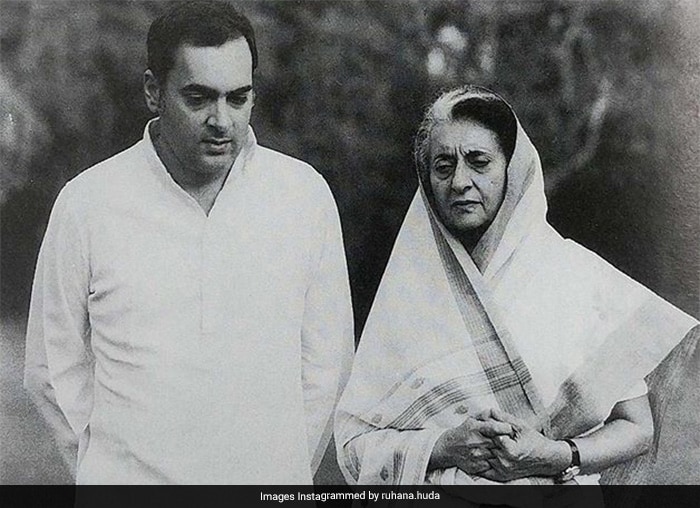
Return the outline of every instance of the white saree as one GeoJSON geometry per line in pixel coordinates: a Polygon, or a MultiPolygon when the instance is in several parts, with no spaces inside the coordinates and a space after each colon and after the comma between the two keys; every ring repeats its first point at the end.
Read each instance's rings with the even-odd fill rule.
{"type": "MultiPolygon", "coordinates": [[[[422,189],[418,191],[404,220],[363,333],[349,383],[338,407],[335,428],[339,462],[346,480],[353,484],[495,484],[455,468],[426,472],[434,444],[443,431],[486,409],[498,407],[530,422],[551,438],[577,437],[601,425],[616,403],[645,393],[644,379],[682,340],[685,348],[696,347],[698,333],[689,333],[698,323],[579,244],[561,237],[546,221],[547,208],[540,162],[536,150],[519,124],[516,145],[507,170],[507,187],[503,205],[471,255],[437,220],[422,189]]],[[[549,478],[526,478],[510,484],[551,483],[549,478]]],[[[579,478],[580,483],[595,483],[596,478],[579,478]]]]}

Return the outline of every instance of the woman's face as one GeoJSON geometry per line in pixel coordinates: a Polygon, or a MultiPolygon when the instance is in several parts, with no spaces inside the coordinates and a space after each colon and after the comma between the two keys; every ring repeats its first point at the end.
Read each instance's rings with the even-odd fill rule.
{"type": "Polygon", "coordinates": [[[432,130],[429,146],[429,177],[438,214],[447,228],[455,233],[466,233],[486,227],[492,222],[503,200],[506,186],[506,173],[507,161],[496,134],[479,123],[469,119],[439,123],[432,130]]]}

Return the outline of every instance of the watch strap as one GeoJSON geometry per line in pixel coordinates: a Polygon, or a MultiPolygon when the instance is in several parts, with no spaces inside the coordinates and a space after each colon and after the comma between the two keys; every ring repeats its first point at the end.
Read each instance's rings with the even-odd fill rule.
{"type": "Polygon", "coordinates": [[[572,481],[580,472],[580,454],[576,443],[570,439],[564,439],[563,441],[569,445],[572,455],[571,464],[555,478],[555,483],[564,483],[572,481]]]}
{"type": "Polygon", "coordinates": [[[571,463],[569,467],[580,467],[581,463],[579,450],[576,444],[573,440],[569,439],[562,439],[570,446],[572,454],[572,458],[571,463]]]}

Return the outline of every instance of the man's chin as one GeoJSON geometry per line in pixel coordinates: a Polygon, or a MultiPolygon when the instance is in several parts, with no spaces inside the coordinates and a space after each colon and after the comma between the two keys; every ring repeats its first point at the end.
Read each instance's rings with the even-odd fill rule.
{"type": "Polygon", "coordinates": [[[216,175],[229,170],[232,166],[235,159],[229,155],[230,156],[216,155],[218,156],[206,155],[199,161],[198,168],[200,173],[205,174],[216,175]]]}

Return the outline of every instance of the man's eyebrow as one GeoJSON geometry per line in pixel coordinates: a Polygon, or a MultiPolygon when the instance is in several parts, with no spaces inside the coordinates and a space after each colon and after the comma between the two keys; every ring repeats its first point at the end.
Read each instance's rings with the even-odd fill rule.
{"type": "MultiPolygon", "coordinates": [[[[216,90],[207,86],[198,84],[188,84],[182,88],[182,92],[189,93],[199,93],[204,95],[213,96],[218,96],[219,92],[216,90]]],[[[253,89],[252,85],[247,85],[226,93],[226,95],[241,95],[246,93],[253,89]]]]}
{"type": "Polygon", "coordinates": [[[207,87],[203,85],[195,84],[188,84],[182,88],[182,92],[189,92],[200,93],[204,95],[217,95],[217,93],[214,89],[207,87]]]}
{"type": "Polygon", "coordinates": [[[227,95],[241,95],[246,93],[252,90],[254,86],[250,85],[246,85],[246,86],[241,87],[234,90],[228,93],[227,95]]]}

